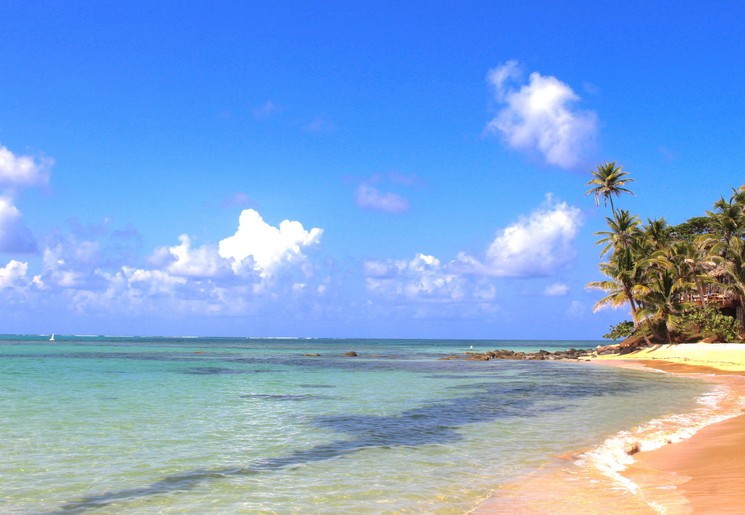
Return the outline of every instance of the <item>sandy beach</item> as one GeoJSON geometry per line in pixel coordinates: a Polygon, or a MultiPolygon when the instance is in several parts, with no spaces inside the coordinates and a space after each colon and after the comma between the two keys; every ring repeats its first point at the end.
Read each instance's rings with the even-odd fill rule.
{"type": "MultiPolygon", "coordinates": [[[[641,487],[648,497],[664,499],[664,513],[742,513],[745,502],[745,451],[745,416],[740,415],[703,428],[688,439],[648,452],[635,454],[635,463],[622,474],[641,487]]],[[[596,362],[618,365],[633,363],[677,374],[706,374],[714,381],[724,383],[745,396],[745,344],[681,344],[660,346],[621,356],[597,358],[596,362]]]]}
{"type": "Polygon", "coordinates": [[[631,451],[633,462],[610,483],[607,475],[575,464],[584,460],[584,453],[574,453],[562,457],[531,476],[498,491],[475,510],[476,514],[509,513],[546,513],[683,514],[698,513],[709,514],[742,513],[745,505],[745,416],[741,416],[745,394],[745,345],[731,344],[683,344],[679,345],[663,345],[621,356],[610,355],[592,359],[593,364],[634,368],[652,368],[669,373],[701,377],[718,384],[728,392],[727,399],[721,403],[722,421],[707,425],[688,438],[680,438],[679,431],[670,441],[653,450],[631,451]]]}

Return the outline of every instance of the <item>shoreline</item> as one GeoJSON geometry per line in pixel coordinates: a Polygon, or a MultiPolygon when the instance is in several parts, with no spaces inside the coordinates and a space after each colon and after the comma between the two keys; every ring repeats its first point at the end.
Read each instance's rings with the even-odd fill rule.
{"type": "Polygon", "coordinates": [[[745,430],[745,344],[680,344],[659,346],[623,355],[605,355],[581,361],[594,365],[653,370],[685,377],[697,377],[713,384],[712,395],[699,400],[703,407],[693,413],[671,415],[609,437],[602,445],[557,457],[540,470],[512,484],[502,486],[471,512],[477,514],[513,512],[528,513],[654,513],[677,514],[700,513],[740,513],[745,503],[745,461],[741,459],[745,430]]]}
{"type": "Polygon", "coordinates": [[[634,455],[634,462],[620,474],[639,486],[641,495],[653,499],[663,508],[663,513],[740,513],[745,503],[745,462],[742,458],[742,444],[745,440],[745,375],[745,344],[679,344],[675,345],[662,345],[621,356],[603,356],[592,360],[597,363],[618,366],[636,365],[678,375],[706,377],[710,381],[724,385],[733,391],[740,401],[726,408],[732,412],[728,418],[702,427],[688,438],[656,449],[634,455]]]}

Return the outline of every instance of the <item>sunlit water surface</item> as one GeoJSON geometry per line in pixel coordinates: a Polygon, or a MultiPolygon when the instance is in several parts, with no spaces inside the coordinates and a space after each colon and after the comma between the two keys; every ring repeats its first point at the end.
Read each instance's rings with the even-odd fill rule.
{"type": "Polygon", "coordinates": [[[86,512],[95,513],[271,512],[282,513],[465,513],[501,485],[515,480],[564,452],[600,445],[609,435],[666,414],[689,412],[712,385],[663,374],[567,362],[442,360],[447,355],[504,348],[522,350],[588,348],[599,342],[546,342],[422,340],[256,339],[59,337],[52,343],[45,337],[5,337],[0,342],[0,513],[86,512]],[[356,351],[359,357],[344,357],[346,351],[356,351]]]}

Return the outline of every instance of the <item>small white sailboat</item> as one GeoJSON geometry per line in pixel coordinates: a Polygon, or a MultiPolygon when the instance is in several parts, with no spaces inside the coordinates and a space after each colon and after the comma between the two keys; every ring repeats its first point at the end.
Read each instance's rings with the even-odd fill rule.
{"type": "Polygon", "coordinates": [[[53,332],[49,340],[50,341],[55,341],[55,335],[53,332]]]}

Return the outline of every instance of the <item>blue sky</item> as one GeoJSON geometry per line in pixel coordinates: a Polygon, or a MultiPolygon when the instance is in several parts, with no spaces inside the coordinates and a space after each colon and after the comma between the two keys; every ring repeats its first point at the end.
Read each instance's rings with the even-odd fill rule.
{"type": "Polygon", "coordinates": [[[663,216],[672,224],[703,214],[717,198],[745,181],[739,159],[745,150],[744,33],[745,6],[738,2],[524,2],[512,6],[494,2],[66,2],[9,0],[0,4],[0,282],[1,332],[142,335],[172,335],[596,339],[628,314],[626,309],[591,312],[600,293],[584,289],[587,282],[599,279],[596,233],[609,213],[584,194],[591,169],[604,160],[615,160],[634,176],[635,195],[616,202],[645,219],[663,216]]]}

